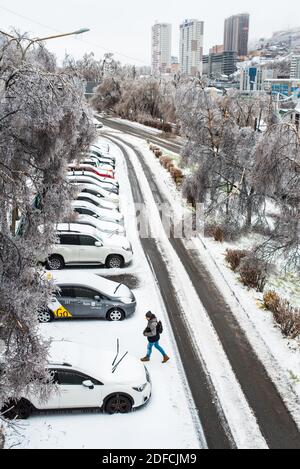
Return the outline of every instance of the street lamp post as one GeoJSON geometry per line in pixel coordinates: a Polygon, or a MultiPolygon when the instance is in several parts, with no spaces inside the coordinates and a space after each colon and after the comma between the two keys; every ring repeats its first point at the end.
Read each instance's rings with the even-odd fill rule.
{"type": "MultiPolygon", "coordinates": [[[[81,29],[68,33],[63,33],[45,37],[32,39],[23,39],[29,41],[25,48],[23,46],[20,38],[14,36],[8,33],[4,32],[0,30],[0,34],[4,35],[10,39],[9,43],[16,41],[18,47],[20,48],[22,56],[21,58],[22,62],[25,60],[25,57],[28,50],[33,44],[48,40],[69,36],[74,35],[78,35],[89,31],[89,28],[81,28],[81,29]]],[[[11,231],[13,235],[15,235],[16,227],[16,222],[18,213],[18,209],[15,203],[12,212],[12,218],[11,231]]]]}
{"type": "Polygon", "coordinates": [[[44,41],[69,36],[75,35],[79,35],[89,31],[91,31],[87,28],[82,28],[73,32],[57,34],[55,35],[40,38],[30,39],[25,39],[29,41],[29,42],[25,48],[22,46],[21,41],[20,39],[12,35],[1,30],[0,29],[0,34],[4,34],[3,35],[8,37],[11,41],[10,42],[16,41],[21,50],[22,54],[22,59],[23,61],[28,50],[33,44],[44,41]]]}

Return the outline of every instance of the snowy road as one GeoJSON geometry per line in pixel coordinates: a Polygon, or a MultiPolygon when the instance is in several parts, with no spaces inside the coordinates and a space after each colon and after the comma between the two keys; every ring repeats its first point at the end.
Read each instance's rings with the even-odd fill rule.
{"type": "MultiPolygon", "coordinates": [[[[217,391],[218,385],[211,374],[211,370],[207,370],[214,385],[206,378],[206,393],[199,385],[199,380],[203,384],[203,368],[201,378],[196,382],[193,370],[197,369],[201,373],[200,364],[191,366],[189,354],[193,353],[192,342],[188,336],[184,337],[182,326],[177,322],[182,319],[173,314],[170,318],[197,409],[201,419],[209,447],[221,447],[232,446],[232,434],[237,447],[262,447],[266,445],[271,448],[300,448],[300,437],[299,432],[291,416],[287,410],[275,386],[270,379],[263,365],[256,355],[242,330],[219,292],[210,275],[201,261],[197,251],[187,251],[183,243],[179,240],[171,237],[170,242],[171,246],[176,253],[195,291],[209,316],[211,322],[232,369],[233,376],[227,376],[228,380],[233,379],[231,400],[236,392],[238,401],[235,411],[231,401],[231,407],[217,391]],[[238,425],[238,412],[248,416],[244,421],[244,428],[238,425]]],[[[145,186],[141,176],[143,172],[154,200],[157,204],[168,203],[160,189],[155,182],[155,178],[146,162],[147,158],[142,154],[137,145],[133,145],[131,140],[117,132],[110,132],[110,136],[120,145],[127,160],[131,181],[137,200],[145,193],[145,186]],[[139,184],[144,188],[142,194],[139,184]],[[138,162],[141,167],[137,172],[138,162]],[[135,165],[131,164],[135,157],[135,165]]],[[[160,284],[163,296],[169,312],[174,311],[174,302],[168,305],[168,296],[164,295],[164,290],[168,291],[170,287],[165,285],[168,277],[171,283],[170,275],[159,264],[155,273],[161,273],[160,284]]],[[[156,253],[150,261],[154,264],[153,259],[158,258],[156,253]]],[[[115,123],[111,126],[115,128],[115,123]]]]}

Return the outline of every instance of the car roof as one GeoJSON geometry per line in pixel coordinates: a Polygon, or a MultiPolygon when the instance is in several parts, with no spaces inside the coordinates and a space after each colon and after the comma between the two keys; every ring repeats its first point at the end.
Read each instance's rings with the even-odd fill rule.
{"type": "Polygon", "coordinates": [[[81,234],[94,236],[98,238],[100,236],[98,230],[95,228],[89,225],[85,225],[73,223],[60,223],[56,225],[56,229],[58,233],[63,234],[81,234]]]}
{"type": "Polygon", "coordinates": [[[85,271],[84,273],[80,272],[70,271],[55,271],[51,272],[52,278],[56,284],[61,285],[79,285],[88,287],[93,288],[107,294],[114,297],[116,288],[120,285],[120,283],[109,280],[97,275],[98,274],[90,273],[85,271]]]}

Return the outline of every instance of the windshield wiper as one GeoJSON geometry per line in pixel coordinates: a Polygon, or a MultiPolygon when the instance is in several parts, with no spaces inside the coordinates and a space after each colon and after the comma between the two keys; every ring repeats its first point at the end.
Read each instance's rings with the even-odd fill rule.
{"type": "Polygon", "coordinates": [[[128,354],[129,353],[128,350],[114,367],[113,366],[112,373],[115,373],[116,370],[119,365],[124,359],[128,354]]]}
{"type": "Polygon", "coordinates": [[[112,364],[112,367],[114,367],[114,366],[119,354],[119,339],[117,339],[117,353],[114,360],[112,364]]]}
{"type": "Polygon", "coordinates": [[[121,282],[117,287],[114,293],[115,294],[118,290],[120,287],[121,286],[122,286],[121,282]]]}

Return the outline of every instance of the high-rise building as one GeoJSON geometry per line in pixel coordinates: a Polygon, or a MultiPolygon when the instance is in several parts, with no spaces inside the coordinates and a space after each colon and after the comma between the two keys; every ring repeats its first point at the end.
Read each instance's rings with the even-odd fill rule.
{"type": "Polygon", "coordinates": [[[292,55],[291,63],[291,67],[290,78],[299,79],[300,79],[300,55],[292,55]]]}
{"type": "Polygon", "coordinates": [[[194,19],[189,20],[185,20],[180,26],[180,67],[182,72],[188,75],[194,76],[198,73],[202,74],[203,41],[204,27],[204,22],[194,19]]]}
{"type": "Polygon", "coordinates": [[[216,45],[211,48],[210,47],[209,54],[216,54],[223,53],[224,51],[224,46],[223,44],[221,45],[216,45]]]}
{"type": "Polygon", "coordinates": [[[224,33],[224,51],[233,51],[237,53],[237,56],[246,56],[248,53],[249,24],[249,19],[250,17],[248,13],[244,13],[236,15],[230,17],[225,20],[224,33]]]}
{"type": "Polygon", "coordinates": [[[171,66],[171,51],[172,29],[172,25],[167,23],[156,23],[152,28],[152,75],[159,75],[170,72],[171,66]]]}

